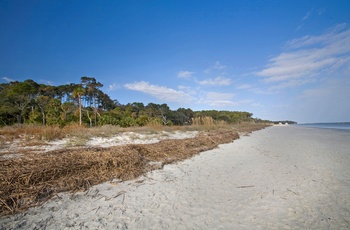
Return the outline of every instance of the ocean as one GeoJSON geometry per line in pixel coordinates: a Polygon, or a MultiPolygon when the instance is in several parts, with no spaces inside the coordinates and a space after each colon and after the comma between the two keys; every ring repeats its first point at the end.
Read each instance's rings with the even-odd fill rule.
{"type": "Polygon", "coordinates": [[[333,123],[312,123],[302,124],[298,124],[299,126],[308,127],[320,128],[333,129],[350,130],[350,122],[337,122],[333,123]]]}

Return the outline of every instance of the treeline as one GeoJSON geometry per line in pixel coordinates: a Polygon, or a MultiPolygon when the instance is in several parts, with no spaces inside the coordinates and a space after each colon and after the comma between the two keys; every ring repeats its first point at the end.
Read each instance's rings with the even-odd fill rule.
{"type": "Polygon", "coordinates": [[[125,105],[120,104],[117,100],[113,100],[106,94],[99,89],[104,86],[94,78],[83,76],[79,84],[72,83],[64,85],[54,86],[44,84],[40,84],[32,80],[18,81],[0,84],[0,123],[2,126],[16,124],[25,124],[58,125],[62,127],[69,124],[77,124],[89,126],[116,125],[123,127],[138,126],[142,126],[151,124],[174,125],[188,125],[192,124],[194,118],[205,117],[210,117],[215,121],[224,121],[229,123],[250,122],[269,122],[252,118],[252,114],[247,112],[231,111],[218,111],[214,110],[200,111],[195,112],[188,108],[180,108],[176,110],[171,110],[167,104],[160,104],[150,103],[146,105],[139,102],[129,103],[125,105]]]}
{"type": "Polygon", "coordinates": [[[284,120],[282,121],[272,121],[273,124],[297,124],[297,122],[295,121],[288,120],[284,120]]]}

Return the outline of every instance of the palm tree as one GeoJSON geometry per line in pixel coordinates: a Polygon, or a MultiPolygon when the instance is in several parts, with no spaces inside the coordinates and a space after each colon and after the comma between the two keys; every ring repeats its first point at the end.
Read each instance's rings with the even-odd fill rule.
{"type": "Polygon", "coordinates": [[[86,91],[86,95],[87,95],[89,102],[90,100],[90,105],[93,104],[94,110],[94,117],[95,127],[97,124],[97,107],[96,103],[98,94],[99,88],[103,87],[103,84],[99,82],[97,82],[95,78],[87,77],[88,76],[85,76],[81,77],[81,82],[84,87],[86,91]]]}
{"type": "Polygon", "coordinates": [[[78,99],[79,107],[79,124],[81,127],[82,123],[82,101],[81,97],[85,94],[85,89],[83,88],[84,87],[78,86],[75,88],[74,89],[72,94],[73,98],[77,98],[78,99]]]}

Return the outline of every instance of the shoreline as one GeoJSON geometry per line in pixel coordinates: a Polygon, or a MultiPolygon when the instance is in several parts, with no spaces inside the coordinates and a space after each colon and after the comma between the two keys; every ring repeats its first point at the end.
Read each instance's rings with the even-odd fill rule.
{"type": "Polygon", "coordinates": [[[24,213],[0,219],[0,227],[12,229],[54,228],[91,229],[99,228],[110,229],[186,229],[190,228],[201,229],[250,229],[254,228],[271,229],[348,229],[350,225],[350,170],[348,166],[350,162],[350,135],[336,132],[321,132],[317,130],[289,126],[287,127],[270,127],[240,138],[232,143],[222,144],[217,148],[201,153],[178,163],[165,165],[163,169],[152,171],[134,180],[121,182],[108,182],[91,187],[87,192],[80,192],[73,194],[61,193],[40,207],[32,208],[24,213]]]}
{"type": "Polygon", "coordinates": [[[0,215],[13,214],[27,210],[25,209],[42,204],[56,194],[60,192],[85,190],[94,185],[115,179],[122,180],[128,180],[133,179],[150,171],[162,168],[164,165],[183,160],[191,157],[203,151],[212,149],[223,143],[227,143],[239,138],[238,132],[250,132],[266,127],[266,125],[247,125],[224,128],[218,128],[204,131],[192,138],[184,138],[184,135],[178,135],[179,138],[167,139],[161,139],[157,142],[146,144],[130,144],[120,145],[119,140],[114,146],[106,147],[89,146],[78,148],[58,149],[58,150],[41,153],[27,153],[20,156],[0,159],[0,167],[1,171],[0,184],[0,215]]]}

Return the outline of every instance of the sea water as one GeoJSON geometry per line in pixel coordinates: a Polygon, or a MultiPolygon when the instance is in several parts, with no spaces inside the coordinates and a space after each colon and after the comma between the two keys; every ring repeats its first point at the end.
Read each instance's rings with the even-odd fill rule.
{"type": "Polygon", "coordinates": [[[350,122],[336,122],[334,123],[315,123],[299,124],[300,126],[309,127],[320,128],[333,129],[350,130],[350,122]]]}

